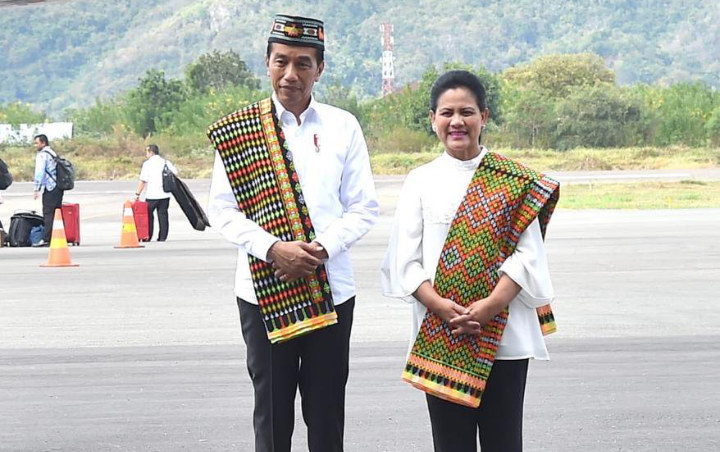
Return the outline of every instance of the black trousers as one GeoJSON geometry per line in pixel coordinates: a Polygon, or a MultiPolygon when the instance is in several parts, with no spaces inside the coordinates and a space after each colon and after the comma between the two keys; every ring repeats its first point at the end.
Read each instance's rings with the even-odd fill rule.
{"type": "Polygon", "coordinates": [[[61,209],[64,191],[60,189],[56,186],[52,191],[45,190],[42,195],[44,230],[43,240],[49,243],[51,239],[53,226],[55,209],[60,208],[61,209]]]}
{"type": "Polygon", "coordinates": [[[170,198],[166,198],[164,199],[146,199],[148,206],[149,234],[149,240],[151,240],[153,235],[154,213],[157,209],[158,222],[159,226],[158,241],[165,241],[168,235],[169,229],[168,211],[170,198]]]}
{"type": "Polygon", "coordinates": [[[343,452],[345,389],[348,376],[349,341],[353,319],[354,297],[336,308],[339,323],[279,344],[271,344],[268,340],[259,307],[238,298],[243,337],[247,347],[247,366],[254,388],[255,401],[254,414],[255,452],[290,452],[292,435],[294,427],[294,402],[298,386],[301,394],[303,418],[308,430],[308,447],[310,452],[343,452]]]}
{"type": "Polygon", "coordinates": [[[453,403],[430,395],[426,396],[431,421],[434,447],[435,452],[477,452],[477,438],[479,434],[481,452],[522,452],[522,423],[524,398],[528,365],[528,359],[522,360],[499,360],[494,363],[479,408],[472,408],[453,403]]]}

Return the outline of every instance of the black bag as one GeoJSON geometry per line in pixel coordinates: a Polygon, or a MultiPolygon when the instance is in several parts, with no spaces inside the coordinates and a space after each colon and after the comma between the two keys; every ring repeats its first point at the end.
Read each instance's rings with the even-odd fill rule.
{"type": "Polygon", "coordinates": [[[0,190],[4,190],[8,188],[13,183],[13,177],[8,168],[7,164],[0,158],[0,190]]]}
{"type": "Polygon", "coordinates": [[[56,164],[56,170],[57,178],[55,179],[57,187],[64,191],[71,190],[74,188],[75,176],[75,172],[74,165],[68,160],[60,157],[57,153],[53,156],[50,152],[46,151],[53,158],[56,164]]]}
{"type": "Polygon", "coordinates": [[[11,247],[26,247],[31,246],[30,237],[30,232],[33,227],[43,225],[43,217],[38,214],[34,211],[25,211],[21,212],[16,212],[11,218],[10,227],[8,233],[8,242],[11,247]]]}
{"type": "Polygon", "coordinates": [[[8,246],[7,245],[7,234],[3,227],[1,220],[0,223],[0,247],[8,246]]]}
{"type": "Polygon", "coordinates": [[[163,191],[167,193],[173,192],[176,188],[176,177],[172,171],[168,168],[167,161],[166,162],[163,169],[162,175],[163,185],[163,191]]]}
{"type": "Polygon", "coordinates": [[[210,226],[210,224],[203,210],[186,185],[181,179],[176,178],[176,188],[172,193],[191,225],[196,230],[201,231],[210,226]]]}

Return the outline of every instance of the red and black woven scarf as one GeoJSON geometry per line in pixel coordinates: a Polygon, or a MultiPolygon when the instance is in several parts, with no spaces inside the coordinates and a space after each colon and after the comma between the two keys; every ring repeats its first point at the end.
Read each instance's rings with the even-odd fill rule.
{"type": "MultiPolygon", "coordinates": [[[[272,100],[268,98],[222,118],[209,128],[208,135],[221,158],[240,210],[251,220],[268,232],[283,241],[314,241],[315,234],[292,158],[280,128],[272,100]]],[[[320,265],[312,275],[293,282],[282,282],[275,276],[273,267],[261,259],[248,255],[250,269],[255,291],[270,341],[274,343],[285,341],[338,322],[324,265],[320,265]]]]}

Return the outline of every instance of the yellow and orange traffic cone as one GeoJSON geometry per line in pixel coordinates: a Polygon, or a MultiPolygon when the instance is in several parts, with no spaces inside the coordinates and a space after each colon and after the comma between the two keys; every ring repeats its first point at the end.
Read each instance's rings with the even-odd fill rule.
{"type": "Polygon", "coordinates": [[[115,248],[143,248],[144,246],[140,245],[138,239],[131,202],[125,200],[123,212],[123,220],[120,244],[116,245],[115,248]]]}
{"type": "Polygon", "coordinates": [[[48,260],[46,264],[41,264],[40,267],[76,267],[80,264],[73,264],[71,261],[70,254],[65,234],[61,210],[56,208],[54,216],[53,227],[48,260]]]}

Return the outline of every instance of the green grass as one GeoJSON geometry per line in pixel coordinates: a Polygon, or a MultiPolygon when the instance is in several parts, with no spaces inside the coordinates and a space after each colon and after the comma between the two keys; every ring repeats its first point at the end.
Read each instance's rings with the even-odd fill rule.
{"type": "MultiPolygon", "coordinates": [[[[144,148],[147,143],[153,142],[159,145],[162,153],[174,162],[179,169],[183,178],[209,178],[212,170],[213,150],[203,138],[178,138],[167,136],[156,136],[146,141],[131,134],[119,134],[103,139],[80,138],[52,144],[56,150],[75,164],[79,180],[132,180],[137,178],[145,155],[144,148]]],[[[675,169],[711,168],[720,166],[720,149],[706,148],[668,147],[663,148],[589,149],[577,149],[568,151],[511,149],[495,149],[495,151],[521,161],[531,167],[541,171],[675,169]]],[[[600,208],[629,209],[652,209],[709,207],[720,208],[720,182],[685,181],[676,183],[666,182],[646,182],[626,184],[576,184],[563,186],[559,207],[571,209],[600,208]]],[[[405,174],[412,169],[432,160],[441,153],[437,145],[432,152],[371,154],[371,163],[375,174],[405,174]]],[[[0,157],[9,165],[16,181],[31,181],[34,163],[35,149],[31,146],[21,147],[0,147],[0,157]]]]}
{"type": "Polygon", "coordinates": [[[575,184],[562,186],[560,200],[558,207],[570,209],[671,209],[694,208],[720,208],[720,182],[683,181],[679,182],[651,182],[608,184],[575,184]]]}
{"type": "MultiPolygon", "coordinates": [[[[621,170],[674,169],[712,168],[720,166],[720,148],[691,148],[674,146],[663,148],[642,147],[638,148],[576,149],[565,151],[530,149],[516,149],[500,148],[491,150],[518,160],[539,171],[621,170]]],[[[439,148],[436,152],[375,154],[370,157],[375,174],[405,174],[412,169],[436,158],[441,152],[439,148]]]]}

